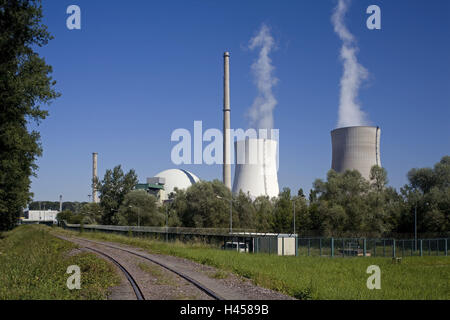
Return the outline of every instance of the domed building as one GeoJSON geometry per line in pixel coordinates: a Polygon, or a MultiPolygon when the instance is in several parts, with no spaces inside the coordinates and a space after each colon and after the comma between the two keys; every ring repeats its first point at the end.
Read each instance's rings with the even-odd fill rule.
{"type": "Polygon", "coordinates": [[[170,169],[161,172],[157,174],[152,178],[147,178],[147,183],[143,184],[136,184],[135,189],[145,190],[149,193],[153,195],[157,198],[159,203],[161,203],[169,198],[170,193],[174,192],[175,188],[182,190],[186,189],[192,185],[200,181],[198,177],[192,173],[186,170],[180,169],[170,169]]]}
{"type": "Polygon", "coordinates": [[[200,181],[198,177],[192,173],[186,170],[180,169],[170,169],[161,172],[155,175],[155,178],[162,178],[165,180],[164,187],[165,195],[162,200],[167,200],[170,194],[170,193],[174,192],[174,188],[182,189],[186,189],[192,185],[200,181]]]}

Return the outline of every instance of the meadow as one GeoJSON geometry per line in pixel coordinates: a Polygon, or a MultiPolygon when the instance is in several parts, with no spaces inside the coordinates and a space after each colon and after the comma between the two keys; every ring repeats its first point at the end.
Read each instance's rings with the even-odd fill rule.
{"type": "Polygon", "coordinates": [[[393,263],[392,258],[376,257],[323,257],[311,256],[287,257],[264,254],[251,254],[220,250],[201,244],[189,244],[178,242],[164,242],[129,236],[96,232],[77,232],[58,229],[58,232],[95,239],[120,243],[142,248],[151,253],[166,254],[185,258],[242,276],[261,286],[281,292],[304,300],[315,299],[410,299],[419,300],[437,299],[450,300],[450,258],[443,256],[403,257],[400,263],[393,263]],[[378,265],[381,270],[381,290],[369,290],[366,285],[367,280],[370,275],[365,272],[370,265],[378,265]]]}
{"type": "Polygon", "coordinates": [[[110,287],[118,284],[120,281],[113,268],[109,263],[91,253],[81,252],[74,254],[74,250],[77,246],[69,242],[56,238],[50,234],[51,228],[38,225],[19,226],[11,231],[0,234],[0,300],[83,300],[90,299],[95,300],[106,299],[110,287]],[[70,265],[79,265],[81,272],[81,289],[68,290],[66,283],[70,274],[65,273],[70,265]]]}

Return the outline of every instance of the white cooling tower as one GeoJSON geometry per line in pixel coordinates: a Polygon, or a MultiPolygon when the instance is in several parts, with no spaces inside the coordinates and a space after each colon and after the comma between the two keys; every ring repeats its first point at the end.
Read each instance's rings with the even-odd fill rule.
{"type": "Polygon", "coordinates": [[[264,196],[275,197],[279,196],[279,188],[277,176],[277,142],[274,140],[249,138],[247,139],[235,142],[235,174],[233,188],[233,193],[236,194],[241,190],[245,193],[249,193],[252,197],[264,196]]]}
{"type": "Polygon", "coordinates": [[[362,126],[354,126],[335,129],[331,132],[332,142],[332,169],[338,172],[343,172],[346,170],[358,170],[365,179],[369,180],[372,166],[377,165],[381,167],[380,154],[380,127],[362,126]]]}

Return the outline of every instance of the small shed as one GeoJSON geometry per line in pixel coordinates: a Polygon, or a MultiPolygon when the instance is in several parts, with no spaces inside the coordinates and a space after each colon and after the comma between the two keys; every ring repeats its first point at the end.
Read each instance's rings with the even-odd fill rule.
{"type": "Polygon", "coordinates": [[[297,234],[267,234],[264,236],[256,237],[254,240],[255,252],[274,254],[285,256],[292,255],[296,255],[297,247],[296,242],[297,238],[297,234]]]}

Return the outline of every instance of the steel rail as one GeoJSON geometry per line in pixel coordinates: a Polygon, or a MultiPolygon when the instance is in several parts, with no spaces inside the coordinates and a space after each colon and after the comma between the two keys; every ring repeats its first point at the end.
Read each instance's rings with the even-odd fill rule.
{"type": "Polygon", "coordinates": [[[216,300],[226,300],[219,295],[203,285],[194,279],[180,272],[165,264],[135,252],[119,247],[109,245],[104,243],[86,239],[74,238],[78,240],[90,242],[98,245],[102,245],[111,248],[124,251],[129,253],[147,260],[160,266],[174,273],[192,284],[205,293],[209,296],[216,300]]]}
{"type": "Polygon", "coordinates": [[[144,296],[136,281],[135,280],[125,267],[122,266],[119,262],[109,255],[99,250],[91,248],[92,247],[85,247],[86,250],[92,251],[101,255],[105,257],[115,264],[124,274],[131,285],[136,296],[137,300],[145,300],[144,296]]]}

